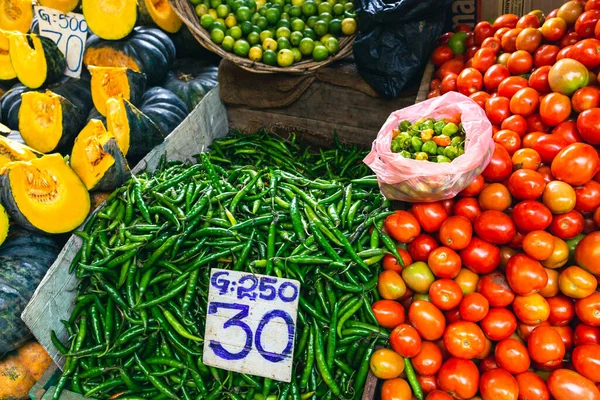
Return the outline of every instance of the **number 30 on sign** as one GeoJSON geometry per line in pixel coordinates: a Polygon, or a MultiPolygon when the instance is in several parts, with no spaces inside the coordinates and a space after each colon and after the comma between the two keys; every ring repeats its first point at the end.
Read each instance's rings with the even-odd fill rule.
{"type": "Polygon", "coordinates": [[[207,365],[232,371],[246,373],[286,382],[291,381],[293,355],[298,301],[300,293],[300,285],[298,281],[243,272],[218,269],[212,269],[209,290],[204,347],[203,362],[207,365]]]}

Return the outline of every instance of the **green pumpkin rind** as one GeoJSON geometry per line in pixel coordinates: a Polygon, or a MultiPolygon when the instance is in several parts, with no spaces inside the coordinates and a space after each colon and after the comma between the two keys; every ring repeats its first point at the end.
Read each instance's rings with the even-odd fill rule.
{"type": "Polygon", "coordinates": [[[21,314],[38,285],[50,266],[56,258],[60,251],[60,247],[55,243],[51,236],[36,234],[12,226],[8,237],[0,248],[0,359],[6,353],[17,348],[31,337],[31,333],[21,318],[21,314]]]}
{"type": "MultiPolygon", "coordinates": [[[[37,36],[39,39],[44,53],[44,57],[47,68],[46,77],[42,86],[56,82],[62,77],[66,66],[66,60],[64,55],[60,50],[54,41],[46,37],[41,36],[37,36]]],[[[33,42],[30,35],[27,35],[27,40],[30,46],[33,48],[33,42]]]]}
{"type": "Polygon", "coordinates": [[[130,146],[126,157],[143,157],[156,146],[162,143],[166,137],[152,119],[149,117],[127,100],[123,100],[130,132],[130,146]]]}
{"type": "Polygon", "coordinates": [[[1,122],[13,130],[18,130],[18,115],[21,103],[21,94],[32,90],[21,84],[18,83],[5,93],[0,100],[0,122],[1,122]]]}
{"type": "Polygon", "coordinates": [[[146,74],[148,86],[157,84],[164,79],[169,69],[175,60],[176,51],[173,42],[168,35],[157,28],[149,27],[136,27],[132,33],[124,39],[113,41],[104,40],[95,35],[89,37],[86,44],[86,50],[84,54],[84,64],[91,65],[114,67],[127,67],[132,68],[127,63],[104,59],[100,60],[96,59],[92,59],[90,55],[93,51],[105,49],[110,49],[121,53],[132,60],[139,68],[139,72],[146,74]]]}
{"type": "Polygon", "coordinates": [[[119,148],[115,138],[111,138],[103,147],[103,150],[114,158],[115,162],[105,173],[99,182],[89,191],[107,191],[111,192],[125,183],[131,176],[131,172],[128,164],[123,154],[119,148]]]}
{"type": "Polygon", "coordinates": [[[187,106],[176,94],[166,89],[159,87],[154,87],[145,92],[139,107],[140,111],[148,117],[160,130],[165,137],[169,135],[188,115],[187,106]]]}
{"type": "Polygon", "coordinates": [[[190,113],[209,91],[217,85],[218,81],[218,66],[213,64],[203,63],[196,60],[178,60],[173,69],[169,72],[162,85],[165,88],[176,94],[188,107],[190,113]]]}

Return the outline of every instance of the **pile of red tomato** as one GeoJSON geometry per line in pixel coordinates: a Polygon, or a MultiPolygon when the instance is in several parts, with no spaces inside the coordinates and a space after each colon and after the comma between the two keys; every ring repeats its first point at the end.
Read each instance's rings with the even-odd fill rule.
{"type": "Polygon", "coordinates": [[[371,369],[383,382],[382,399],[406,400],[415,396],[404,378],[402,356],[410,359],[427,400],[461,399],[506,400],[600,400],[600,294],[597,290],[600,273],[600,160],[596,145],[600,145],[600,90],[596,77],[600,68],[600,0],[570,1],[545,16],[538,11],[522,16],[506,14],[490,22],[479,22],[473,31],[461,26],[456,32],[444,34],[431,59],[438,69],[431,85],[430,98],[452,90],[468,95],[484,109],[494,128],[495,149],[491,162],[479,177],[454,199],[431,203],[418,203],[385,219],[385,229],[398,243],[403,266],[391,254],[384,258],[384,271],[379,275],[378,289],[382,298],[371,306],[380,325],[392,330],[389,349],[379,349],[371,359],[371,369]]]}

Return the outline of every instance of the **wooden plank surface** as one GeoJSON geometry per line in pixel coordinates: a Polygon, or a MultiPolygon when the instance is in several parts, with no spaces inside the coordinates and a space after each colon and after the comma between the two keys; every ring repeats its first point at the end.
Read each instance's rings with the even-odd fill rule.
{"type": "MultiPolygon", "coordinates": [[[[50,337],[51,330],[55,331],[61,340],[66,340],[67,334],[60,320],[68,320],[73,309],[76,292],[77,280],[74,274],[68,274],[69,267],[75,255],[81,246],[82,241],[79,237],[72,235],[55,261],[50,268],[38,287],[22,314],[22,318],[33,334],[59,366],[63,366],[64,360],[52,343],[50,337]]],[[[164,142],[153,150],[134,168],[133,172],[139,172],[146,169],[154,170],[158,164],[161,156],[165,152],[170,160],[191,161],[193,155],[206,151],[213,139],[227,135],[229,131],[225,107],[221,101],[217,87],[211,91],[180,125],[171,134],[164,142]]]]}

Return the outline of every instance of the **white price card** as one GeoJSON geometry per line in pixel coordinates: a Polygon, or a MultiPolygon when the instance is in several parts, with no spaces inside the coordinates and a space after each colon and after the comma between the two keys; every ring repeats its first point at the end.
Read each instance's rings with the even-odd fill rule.
{"type": "Polygon", "coordinates": [[[219,269],[212,269],[209,290],[203,358],[203,362],[207,365],[232,371],[265,377],[284,382],[290,382],[292,375],[292,361],[296,328],[297,309],[300,292],[300,282],[271,276],[219,269]]]}
{"type": "Polygon", "coordinates": [[[88,27],[83,15],[74,13],[65,14],[57,10],[47,7],[35,6],[34,9],[39,25],[40,35],[48,38],[54,41],[65,56],[66,60],[66,68],[64,74],[70,77],[79,78],[81,73],[83,56],[87,37],[88,27]]]}

